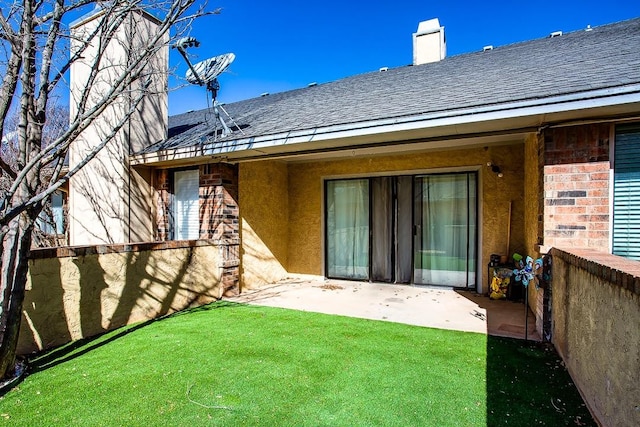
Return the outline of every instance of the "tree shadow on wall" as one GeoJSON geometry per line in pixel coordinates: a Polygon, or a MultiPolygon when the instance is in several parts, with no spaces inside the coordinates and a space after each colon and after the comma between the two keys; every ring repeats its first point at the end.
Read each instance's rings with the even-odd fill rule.
{"type": "Polygon", "coordinates": [[[33,337],[30,349],[39,348],[46,349],[64,345],[44,358],[40,356],[32,359],[36,370],[50,366],[53,360],[57,363],[87,352],[145,325],[148,321],[188,307],[197,302],[205,303],[216,299],[218,281],[207,284],[184,282],[193,262],[197,261],[193,247],[179,248],[180,254],[170,253],[155,257],[153,249],[136,252],[109,253],[104,255],[91,254],[75,258],[67,265],[75,267],[77,273],[70,271],[64,276],[77,274],[77,288],[63,290],[60,261],[56,258],[57,265],[56,274],[52,274],[48,269],[37,285],[43,289],[36,297],[37,305],[28,299],[25,307],[26,325],[31,326],[31,331],[23,330],[24,336],[33,337]],[[110,331],[139,321],[143,323],[125,329],[112,336],[110,331]],[[107,261],[100,263],[103,256],[118,260],[115,268],[107,261]],[[74,313],[67,313],[68,309],[78,310],[74,313]],[[79,336],[81,340],[69,342],[79,336]]]}
{"type": "MultiPolygon", "coordinates": [[[[173,307],[173,303],[180,290],[191,291],[188,287],[183,286],[183,281],[194,257],[193,248],[189,246],[186,258],[181,261],[177,271],[171,271],[167,268],[162,268],[152,256],[152,251],[135,252],[127,252],[127,265],[124,279],[125,284],[117,305],[109,324],[109,330],[127,324],[137,308],[143,312],[145,317],[152,318],[165,315],[183,307],[173,307]],[[162,277],[172,277],[171,281],[160,279],[162,277]],[[154,303],[159,304],[159,308],[154,307],[154,303]]],[[[196,292],[188,304],[193,303],[199,296],[196,292]]]]}
{"type": "Polygon", "coordinates": [[[51,258],[48,268],[44,266],[33,267],[40,264],[39,260],[30,262],[31,289],[26,292],[23,307],[23,318],[19,335],[19,346],[26,349],[22,351],[47,348],[68,342],[72,340],[64,305],[64,290],[62,285],[61,266],[59,258],[51,258]],[[46,336],[41,333],[45,328],[54,328],[57,332],[52,336],[46,336]],[[38,267],[42,270],[34,270],[38,267]]]}
{"type": "Polygon", "coordinates": [[[99,258],[95,256],[85,256],[74,258],[72,261],[78,270],[80,291],[79,300],[80,336],[87,337],[97,335],[105,332],[107,330],[103,327],[102,310],[102,294],[104,290],[109,288],[105,278],[106,273],[99,262],[99,258]]]}

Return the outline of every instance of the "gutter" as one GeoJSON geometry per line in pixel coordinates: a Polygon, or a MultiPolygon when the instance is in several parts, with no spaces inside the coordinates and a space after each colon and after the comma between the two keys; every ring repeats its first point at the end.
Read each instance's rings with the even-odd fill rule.
{"type": "MultiPolygon", "coordinates": [[[[424,129],[433,129],[509,119],[540,116],[540,126],[544,116],[550,114],[614,106],[633,103],[640,103],[640,84],[635,84],[564,95],[548,98],[528,100],[448,111],[393,118],[381,119],[287,132],[282,133],[206,143],[201,145],[164,150],[152,153],[138,154],[132,157],[133,164],[143,164],[169,160],[190,159],[196,157],[235,154],[234,158],[239,160],[245,157],[255,157],[255,151],[283,146],[325,141],[424,129]],[[243,156],[242,151],[254,151],[243,156]]],[[[465,135],[455,130],[454,135],[465,135]]],[[[350,146],[347,142],[341,148],[350,146]]]]}

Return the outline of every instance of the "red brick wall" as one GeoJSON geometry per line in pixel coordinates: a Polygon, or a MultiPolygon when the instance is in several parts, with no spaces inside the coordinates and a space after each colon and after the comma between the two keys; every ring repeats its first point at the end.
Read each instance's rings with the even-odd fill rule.
{"type": "Polygon", "coordinates": [[[549,165],[600,162],[609,160],[609,141],[611,129],[611,125],[607,124],[592,124],[588,125],[573,126],[558,128],[544,130],[545,165],[549,165]]]}
{"type": "Polygon", "coordinates": [[[237,200],[238,196],[237,175],[237,169],[234,165],[219,164],[207,164],[199,166],[200,178],[200,237],[206,239],[230,239],[239,238],[239,216],[237,200]]]}
{"type": "Polygon", "coordinates": [[[598,124],[544,130],[544,159],[543,174],[544,186],[542,239],[544,246],[567,248],[588,248],[605,252],[609,251],[610,231],[610,206],[609,195],[610,177],[609,146],[610,124],[598,124]]]}

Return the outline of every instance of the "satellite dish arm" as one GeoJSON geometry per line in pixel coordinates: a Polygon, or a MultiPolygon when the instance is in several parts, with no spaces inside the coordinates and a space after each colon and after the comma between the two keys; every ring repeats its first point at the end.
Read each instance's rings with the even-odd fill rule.
{"type": "Polygon", "coordinates": [[[185,60],[189,68],[197,80],[200,86],[204,86],[204,83],[197,72],[196,71],[191,63],[188,58],[185,51],[179,46],[178,45],[177,49],[183,57],[185,60]]]}
{"type": "Polygon", "coordinates": [[[189,68],[195,77],[198,82],[199,86],[204,86],[205,84],[200,77],[189,60],[186,54],[185,47],[199,47],[200,43],[196,39],[192,37],[183,37],[176,42],[172,47],[177,49],[178,51],[183,57],[189,68]]]}

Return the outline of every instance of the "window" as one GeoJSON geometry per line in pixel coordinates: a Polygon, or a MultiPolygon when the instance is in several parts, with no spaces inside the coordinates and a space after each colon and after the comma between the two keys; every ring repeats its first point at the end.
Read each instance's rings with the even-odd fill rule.
{"type": "Polygon", "coordinates": [[[45,234],[52,235],[57,235],[64,234],[64,228],[65,224],[64,217],[64,209],[63,204],[64,200],[63,193],[59,191],[55,191],[50,197],[50,201],[49,205],[45,207],[39,216],[36,222],[37,228],[45,234]]]}
{"type": "Polygon", "coordinates": [[[614,160],[613,221],[613,253],[622,256],[640,261],[640,123],[631,125],[617,126],[615,137],[614,160]]]}
{"type": "Polygon", "coordinates": [[[174,181],[173,218],[174,240],[194,240],[199,238],[199,173],[198,169],[174,172],[174,181]]]}

